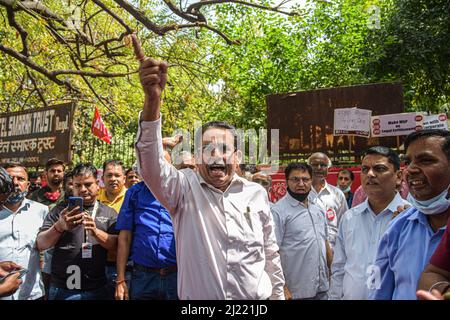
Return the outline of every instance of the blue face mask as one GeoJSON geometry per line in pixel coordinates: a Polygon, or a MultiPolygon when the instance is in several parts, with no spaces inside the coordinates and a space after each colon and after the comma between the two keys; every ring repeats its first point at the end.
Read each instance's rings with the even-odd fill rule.
{"type": "Polygon", "coordinates": [[[10,195],[4,203],[14,205],[22,201],[26,196],[28,192],[27,190],[26,190],[22,192],[21,193],[19,189],[16,189],[15,192],[10,195]]]}
{"type": "Polygon", "coordinates": [[[340,188],[342,187],[339,187],[343,193],[347,193],[350,192],[351,188],[351,186],[346,187],[348,188],[342,189],[340,188]]]}
{"type": "Polygon", "coordinates": [[[427,215],[434,215],[439,214],[447,210],[450,205],[450,199],[447,198],[448,191],[450,187],[450,184],[442,193],[435,197],[431,199],[422,201],[417,200],[413,197],[411,193],[408,193],[407,201],[411,203],[412,206],[416,208],[420,211],[427,215]]]}

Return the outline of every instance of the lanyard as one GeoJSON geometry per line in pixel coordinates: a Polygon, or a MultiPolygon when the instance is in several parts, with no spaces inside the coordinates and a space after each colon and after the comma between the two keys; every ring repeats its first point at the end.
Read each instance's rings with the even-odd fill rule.
{"type": "MultiPolygon", "coordinates": [[[[98,201],[95,201],[93,211],[92,209],[92,214],[90,214],[90,215],[94,221],[95,224],[95,219],[97,212],[99,206],[98,201]]],[[[85,229],[84,231],[85,237],[85,241],[87,244],[89,235],[88,233],[85,229]]]]}

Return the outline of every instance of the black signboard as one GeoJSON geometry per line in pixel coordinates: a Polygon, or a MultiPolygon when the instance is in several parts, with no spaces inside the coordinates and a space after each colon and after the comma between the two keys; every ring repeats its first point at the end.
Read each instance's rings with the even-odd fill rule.
{"type": "Polygon", "coordinates": [[[0,163],[13,162],[17,162],[27,166],[41,166],[45,165],[46,161],[51,158],[56,158],[70,164],[71,159],[71,144],[73,115],[75,108],[75,103],[69,103],[39,109],[23,111],[11,113],[0,114],[0,163]]]}
{"type": "Polygon", "coordinates": [[[372,110],[372,116],[404,112],[402,83],[396,82],[394,83],[383,83],[321,89],[301,92],[276,94],[266,96],[267,108],[267,129],[279,129],[280,145],[280,158],[287,158],[292,154],[308,154],[319,151],[324,152],[334,157],[346,156],[350,154],[361,155],[371,146],[382,145],[393,148],[398,145],[395,137],[370,138],[342,136],[333,136],[334,110],[338,108],[356,108],[372,110]]]}

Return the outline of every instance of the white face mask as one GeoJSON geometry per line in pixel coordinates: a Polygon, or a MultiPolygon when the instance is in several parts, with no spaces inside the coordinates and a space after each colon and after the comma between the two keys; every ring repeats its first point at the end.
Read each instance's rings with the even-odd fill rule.
{"type": "Polygon", "coordinates": [[[434,215],[439,214],[447,210],[450,205],[450,199],[447,198],[448,191],[450,187],[450,184],[442,193],[435,197],[431,199],[423,201],[416,200],[411,193],[408,193],[407,201],[411,203],[412,206],[416,208],[420,211],[427,215],[434,215]]]}
{"type": "Polygon", "coordinates": [[[346,187],[345,189],[343,189],[340,187],[339,187],[343,193],[347,193],[351,190],[351,186],[346,187]]]}

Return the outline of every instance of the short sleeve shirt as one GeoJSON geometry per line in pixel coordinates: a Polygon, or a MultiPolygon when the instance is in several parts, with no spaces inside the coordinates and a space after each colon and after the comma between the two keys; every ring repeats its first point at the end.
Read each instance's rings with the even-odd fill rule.
{"type": "MultiPolygon", "coordinates": [[[[74,272],[73,266],[79,266],[81,274],[81,290],[91,290],[99,288],[106,284],[105,267],[106,264],[107,250],[100,245],[93,236],[85,233],[84,227],[81,225],[71,230],[65,231],[61,236],[54,248],[51,271],[52,279],[52,284],[59,288],[72,289],[67,287],[67,280],[74,272]],[[82,258],[82,244],[87,241],[92,244],[92,258],[82,258]]],[[[117,234],[115,227],[117,214],[115,210],[105,205],[99,203],[95,218],[96,228],[110,234],[117,234]]],[[[40,231],[42,232],[50,228],[58,221],[61,211],[65,208],[65,204],[60,204],[49,212],[40,231]]],[[[92,208],[86,208],[87,211],[92,214],[92,208]]]]}

